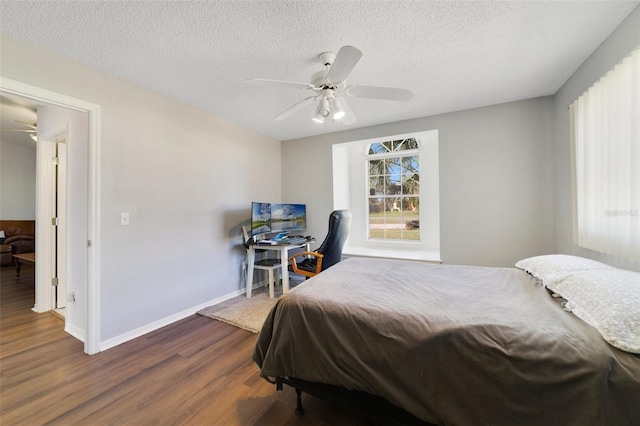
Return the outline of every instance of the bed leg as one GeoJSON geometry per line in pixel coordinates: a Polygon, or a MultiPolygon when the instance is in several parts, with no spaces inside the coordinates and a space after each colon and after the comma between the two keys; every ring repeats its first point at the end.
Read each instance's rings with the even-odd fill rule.
{"type": "Polygon", "coordinates": [[[302,391],[296,388],[297,400],[296,406],[295,413],[298,416],[302,416],[305,412],[302,406],[302,398],[301,400],[302,391]]]}

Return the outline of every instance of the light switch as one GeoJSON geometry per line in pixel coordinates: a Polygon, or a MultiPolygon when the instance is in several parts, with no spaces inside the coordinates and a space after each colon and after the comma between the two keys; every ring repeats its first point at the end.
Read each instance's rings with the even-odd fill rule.
{"type": "Polygon", "coordinates": [[[120,218],[121,225],[124,226],[129,225],[129,213],[127,212],[122,212],[120,218]]]}

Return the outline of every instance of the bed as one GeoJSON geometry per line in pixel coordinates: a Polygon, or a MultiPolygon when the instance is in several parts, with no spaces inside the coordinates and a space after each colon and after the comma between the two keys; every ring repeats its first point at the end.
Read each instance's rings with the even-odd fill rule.
{"type": "MultiPolygon", "coordinates": [[[[256,342],[252,358],[259,367],[261,376],[281,386],[285,384],[326,397],[336,394],[338,399],[355,399],[361,407],[375,409],[387,404],[401,414],[398,424],[489,425],[550,425],[610,425],[640,424],[640,354],[640,320],[640,282],[633,284],[638,275],[623,275],[621,280],[633,288],[615,310],[627,310],[611,320],[616,324],[622,322],[626,334],[615,346],[595,327],[568,310],[567,300],[556,296],[571,293],[563,286],[575,276],[614,272],[610,266],[567,256],[550,256],[552,266],[536,257],[519,263],[518,268],[499,268],[428,264],[421,262],[359,258],[347,259],[300,285],[280,298],[268,316],[256,342]]],[[[582,280],[577,287],[587,287],[582,280]]]]}

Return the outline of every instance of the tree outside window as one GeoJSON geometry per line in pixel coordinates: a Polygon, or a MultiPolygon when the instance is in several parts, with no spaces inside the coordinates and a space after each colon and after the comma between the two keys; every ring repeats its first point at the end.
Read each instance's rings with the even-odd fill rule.
{"type": "Polygon", "coordinates": [[[368,221],[369,239],[380,240],[411,240],[420,241],[419,217],[420,197],[420,167],[418,150],[419,146],[418,141],[412,138],[373,143],[369,147],[368,164],[369,208],[368,221]]]}

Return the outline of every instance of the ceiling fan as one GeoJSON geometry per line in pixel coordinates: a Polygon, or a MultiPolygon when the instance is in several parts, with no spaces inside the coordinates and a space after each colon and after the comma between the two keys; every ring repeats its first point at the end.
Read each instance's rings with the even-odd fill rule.
{"type": "Polygon", "coordinates": [[[408,101],[413,98],[413,92],[407,89],[356,85],[347,85],[346,79],[361,57],[363,52],[352,46],[343,46],[336,55],[330,52],[321,53],[318,58],[325,68],[313,74],[309,83],[303,83],[254,78],[247,79],[246,83],[298,89],[311,90],[314,94],[293,105],[276,116],[274,120],[281,120],[290,116],[308,105],[318,101],[315,113],[312,119],[319,123],[324,123],[326,119],[330,118],[334,121],[341,121],[346,124],[354,123],[356,118],[345,100],[345,96],[397,101],[408,101]]]}
{"type": "Polygon", "coordinates": [[[37,141],[37,123],[31,124],[18,120],[13,120],[16,122],[24,126],[28,127],[28,129],[12,129],[4,128],[0,129],[0,130],[4,131],[23,132],[29,133],[29,136],[35,141],[37,141]]]}

